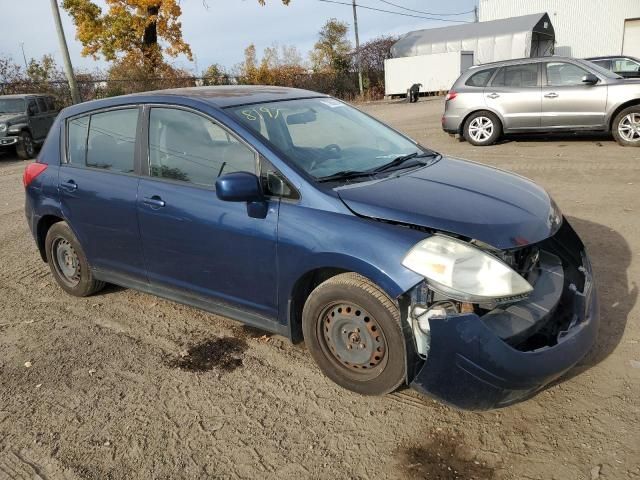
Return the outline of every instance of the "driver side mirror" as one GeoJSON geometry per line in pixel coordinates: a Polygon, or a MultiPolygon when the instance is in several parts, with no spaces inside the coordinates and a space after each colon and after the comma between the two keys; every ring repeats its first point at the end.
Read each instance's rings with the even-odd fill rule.
{"type": "Polygon", "coordinates": [[[248,172],[234,172],[218,177],[215,186],[217,196],[220,200],[232,202],[260,202],[264,200],[264,196],[257,176],[248,172]]]}
{"type": "Polygon", "coordinates": [[[589,84],[587,85],[592,85],[597,84],[599,80],[598,77],[593,74],[589,73],[582,77],[582,83],[589,84]]]}

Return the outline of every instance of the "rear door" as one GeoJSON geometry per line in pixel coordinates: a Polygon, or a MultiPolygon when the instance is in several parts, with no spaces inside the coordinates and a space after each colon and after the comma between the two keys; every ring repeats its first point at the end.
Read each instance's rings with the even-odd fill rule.
{"type": "Polygon", "coordinates": [[[48,108],[44,99],[44,97],[36,97],[36,101],[38,109],[38,113],[36,118],[38,123],[36,139],[42,141],[46,136],[50,127],[48,108]]]}
{"type": "Polygon", "coordinates": [[[229,306],[234,306],[270,319],[277,317],[277,300],[276,239],[279,202],[277,198],[268,200],[265,216],[254,216],[246,202],[228,202],[218,199],[215,192],[215,181],[221,175],[236,171],[257,172],[257,154],[225,128],[211,118],[195,111],[178,107],[151,106],[148,111],[148,163],[145,167],[148,175],[140,180],[137,206],[145,260],[150,283],[155,287],[182,291],[181,295],[229,306]]]}
{"type": "Polygon", "coordinates": [[[503,119],[505,130],[524,129],[532,129],[539,128],[541,123],[541,95],[539,63],[526,63],[524,64],[510,65],[502,67],[497,71],[490,83],[484,90],[485,101],[486,105],[495,111],[499,112],[503,119]]]}
{"type": "Polygon", "coordinates": [[[86,253],[90,264],[96,269],[129,277],[146,282],[136,209],[136,200],[139,178],[136,174],[136,143],[139,113],[137,106],[95,112],[90,115],[84,115],[67,119],[65,127],[65,155],[59,171],[59,189],[63,213],[86,253]]]}
{"type": "Polygon", "coordinates": [[[593,73],[581,67],[572,63],[557,61],[559,62],[545,62],[543,71],[545,82],[542,92],[542,127],[561,128],[604,128],[607,99],[607,85],[600,81],[594,85],[582,83],[582,79],[585,75],[593,73]]]}

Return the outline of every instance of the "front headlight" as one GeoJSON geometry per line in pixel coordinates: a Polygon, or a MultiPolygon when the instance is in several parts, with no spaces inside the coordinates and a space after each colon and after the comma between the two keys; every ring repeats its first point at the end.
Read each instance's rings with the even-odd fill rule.
{"type": "Polygon", "coordinates": [[[435,235],[420,242],[409,251],[401,263],[409,269],[425,277],[429,286],[434,290],[454,300],[476,303],[504,301],[523,296],[533,291],[531,285],[522,277],[501,260],[462,241],[440,235],[435,235]]]}
{"type": "Polygon", "coordinates": [[[0,132],[5,132],[7,129],[7,124],[5,123],[0,123],[0,132]]]}

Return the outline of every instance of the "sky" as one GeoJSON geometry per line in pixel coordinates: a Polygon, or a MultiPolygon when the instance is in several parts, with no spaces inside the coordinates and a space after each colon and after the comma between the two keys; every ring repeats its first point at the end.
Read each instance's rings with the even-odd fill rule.
{"type": "MultiPolygon", "coordinates": [[[[305,55],[312,47],[325,20],[334,17],[353,26],[352,6],[327,3],[316,0],[291,0],[290,6],[283,6],[279,0],[266,0],[266,6],[260,7],[257,0],[181,0],[183,37],[190,44],[195,57],[193,63],[183,56],[168,60],[175,65],[196,72],[201,72],[214,62],[229,68],[242,61],[244,48],[253,42],[260,56],[263,49],[276,43],[282,45],[294,45],[305,55]]],[[[0,31],[0,56],[11,56],[16,63],[24,64],[20,43],[22,42],[27,60],[51,53],[62,64],[49,0],[28,0],[28,8],[10,8],[16,0],[0,0],[2,8],[2,27],[0,31]]],[[[455,23],[396,15],[358,8],[358,20],[361,43],[381,35],[399,35],[412,30],[450,25],[455,23]]],[[[405,8],[435,13],[455,13],[473,10],[478,0],[387,0],[405,8]]],[[[74,69],[91,71],[109,65],[103,61],[81,56],[81,45],[75,38],[75,28],[70,18],[61,10],[66,35],[74,69]]],[[[389,5],[382,0],[358,0],[359,5],[405,13],[411,15],[421,15],[389,5]]],[[[473,20],[473,13],[461,16],[443,17],[458,20],[473,20]]],[[[350,40],[354,43],[353,28],[349,31],[350,40]]],[[[104,0],[96,0],[98,4],[104,5],[104,0]]],[[[352,0],[338,0],[349,4],[352,0]]]]}

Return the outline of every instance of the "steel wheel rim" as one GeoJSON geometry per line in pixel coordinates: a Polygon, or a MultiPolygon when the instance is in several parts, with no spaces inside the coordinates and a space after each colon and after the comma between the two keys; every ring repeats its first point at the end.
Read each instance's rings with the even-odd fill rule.
{"type": "Polygon", "coordinates": [[[350,302],[336,302],[324,308],[318,322],[318,337],[323,351],[329,360],[350,377],[359,380],[366,380],[377,377],[388,363],[388,348],[386,338],[380,325],[372,315],[364,309],[350,302]]]}
{"type": "Polygon", "coordinates": [[[28,135],[24,135],[23,137],[23,141],[25,148],[25,150],[29,156],[32,156],[34,152],[34,148],[32,138],[28,135]]]}
{"type": "Polygon", "coordinates": [[[483,142],[490,138],[494,131],[494,125],[491,119],[483,116],[479,116],[472,120],[469,126],[469,133],[473,140],[477,142],[483,142]]]}
{"type": "Polygon", "coordinates": [[[618,132],[621,137],[626,141],[631,142],[636,142],[640,141],[640,113],[629,113],[621,120],[618,126],[618,132]]]}
{"type": "Polygon", "coordinates": [[[52,247],[52,258],[55,269],[60,279],[67,285],[71,287],[75,287],[79,284],[81,277],[81,270],[79,258],[75,250],[69,241],[63,238],[58,238],[54,240],[52,247]]]}

